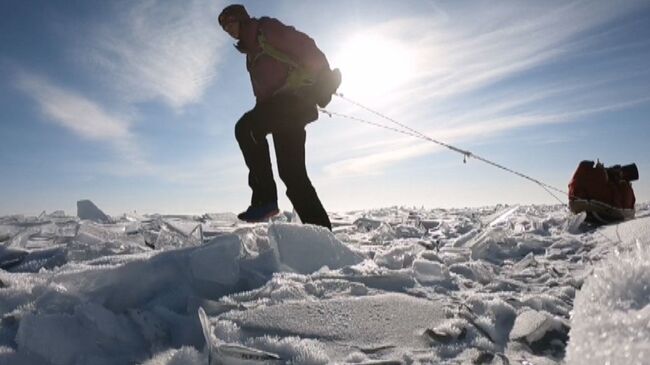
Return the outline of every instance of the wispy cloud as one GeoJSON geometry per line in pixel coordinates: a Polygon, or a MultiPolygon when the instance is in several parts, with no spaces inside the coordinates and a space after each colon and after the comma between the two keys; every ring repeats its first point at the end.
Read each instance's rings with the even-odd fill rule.
{"type": "Polygon", "coordinates": [[[225,37],[217,32],[215,13],[220,6],[209,0],[192,0],[180,2],[171,2],[156,0],[135,1],[106,6],[109,11],[94,22],[73,21],[75,32],[64,32],[67,49],[66,53],[82,78],[95,89],[93,96],[86,95],[72,83],[62,86],[51,78],[21,70],[16,80],[17,87],[35,100],[46,119],[72,132],[81,138],[100,142],[110,146],[114,152],[114,161],[107,164],[103,163],[97,166],[102,173],[121,176],[154,175],[169,181],[175,181],[173,170],[147,156],[135,128],[141,115],[135,112],[139,103],[153,101],[161,102],[178,111],[190,104],[199,102],[205,91],[217,74],[220,47],[225,44],[225,37]],[[121,114],[115,110],[131,112],[121,114]]]}
{"type": "Polygon", "coordinates": [[[128,138],[130,122],[124,118],[113,115],[104,110],[100,105],[75,92],[55,85],[47,79],[30,74],[22,72],[17,79],[17,86],[36,101],[44,115],[50,120],[86,139],[109,141],[128,138]]]}
{"type": "Polygon", "coordinates": [[[328,165],[324,168],[324,172],[330,177],[339,178],[344,178],[353,176],[380,175],[384,169],[392,164],[403,160],[428,154],[437,147],[435,145],[422,143],[411,143],[403,144],[394,150],[386,149],[358,157],[347,159],[328,165]]]}
{"type": "Polygon", "coordinates": [[[92,25],[87,34],[83,34],[72,56],[84,64],[92,73],[101,78],[108,87],[128,102],[134,103],[153,100],[159,100],[177,109],[200,100],[205,90],[216,75],[220,48],[225,42],[225,37],[218,33],[214,12],[216,4],[207,0],[196,0],[177,2],[148,0],[135,2],[120,2],[113,16],[107,17],[103,23],[92,25]]]}
{"type": "MultiPolygon", "coordinates": [[[[469,143],[476,139],[534,125],[571,122],[588,115],[621,109],[650,101],[639,92],[647,89],[628,80],[636,74],[648,78],[649,74],[640,68],[640,62],[634,67],[607,72],[592,74],[577,72],[561,79],[536,76],[525,77],[529,71],[588,52],[600,40],[594,29],[645,5],[640,0],[622,3],[575,1],[556,3],[554,7],[546,3],[514,2],[501,3],[487,2],[476,3],[470,9],[462,4],[444,13],[439,12],[435,23],[429,18],[400,19],[366,30],[369,34],[401,42],[403,48],[417,50],[415,65],[407,82],[383,96],[364,97],[363,90],[352,90],[348,95],[433,137],[452,143],[469,143]],[[516,77],[520,81],[505,84],[516,77]],[[610,92],[615,84],[617,93],[610,92]]],[[[324,172],[337,177],[378,172],[398,162],[427,154],[437,149],[434,144],[409,141],[399,136],[387,137],[384,132],[350,127],[349,144],[339,139],[338,145],[356,145],[353,141],[381,135],[383,143],[363,150],[349,150],[353,157],[327,165],[324,172]]],[[[364,114],[371,120],[385,122],[375,116],[364,114]]],[[[359,109],[343,107],[344,113],[359,109]]]]}
{"type": "Polygon", "coordinates": [[[216,159],[212,156],[204,156],[198,159],[185,162],[182,167],[159,159],[151,159],[142,148],[142,141],[133,131],[136,122],[130,114],[122,114],[109,111],[99,103],[75,91],[60,85],[45,77],[22,71],[17,71],[15,82],[16,87],[33,100],[42,114],[44,120],[55,124],[69,131],[81,139],[98,143],[108,146],[113,150],[115,159],[97,164],[88,168],[96,173],[122,177],[137,176],[153,176],[163,181],[199,187],[204,190],[223,188],[223,177],[238,173],[244,177],[243,166],[240,155],[216,159]]]}
{"type": "Polygon", "coordinates": [[[135,142],[135,138],[130,130],[132,121],[129,117],[108,111],[99,104],[79,93],[56,84],[44,77],[20,71],[16,78],[16,86],[35,101],[46,120],[57,124],[83,139],[105,143],[111,146],[121,161],[128,161],[131,165],[136,166],[141,173],[146,173],[152,169],[145,160],[141,151],[135,142]]]}
{"type": "Polygon", "coordinates": [[[642,1],[631,1],[617,4],[605,1],[573,1],[541,4],[516,2],[483,2],[478,6],[466,9],[462,7],[454,8],[445,21],[438,22],[432,25],[430,19],[405,19],[380,26],[376,31],[385,32],[410,43],[410,47],[418,50],[419,63],[411,87],[404,88],[396,96],[409,97],[410,105],[438,100],[469,92],[520,73],[577,51],[577,47],[588,47],[589,43],[575,44],[571,43],[583,33],[643,6],[642,1]],[[414,39],[413,34],[421,34],[414,39]]]}

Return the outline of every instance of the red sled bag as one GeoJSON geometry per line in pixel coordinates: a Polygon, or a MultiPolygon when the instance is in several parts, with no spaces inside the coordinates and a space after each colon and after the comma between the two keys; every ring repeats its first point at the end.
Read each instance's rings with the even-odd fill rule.
{"type": "Polygon", "coordinates": [[[630,182],[639,179],[637,166],[633,164],[623,166],[617,165],[606,168],[601,162],[582,161],[575,172],[569,186],[569,206],[572,212],[577,214],[583,212],[587,212],[587,220],[596,223],[612,223],[634,218],[635,196],[630,182]]]}

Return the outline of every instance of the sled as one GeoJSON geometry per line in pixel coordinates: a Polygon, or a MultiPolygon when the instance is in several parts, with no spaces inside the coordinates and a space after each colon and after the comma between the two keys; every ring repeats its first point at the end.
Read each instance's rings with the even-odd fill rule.
{"type": "Polygon", "coordinates": [[[616,223],[635,218],[635,210],[633,209],[617,208],[596,200],[578,199],[574,199],[569,202],[569,207],[573,213],[578,214],[585,211],[587,215],[586,221],[598,224],[609,224],[616,223]]]}

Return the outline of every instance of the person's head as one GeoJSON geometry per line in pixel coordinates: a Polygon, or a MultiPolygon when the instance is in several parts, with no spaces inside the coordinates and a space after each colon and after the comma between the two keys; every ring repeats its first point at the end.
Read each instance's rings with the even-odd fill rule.
{"type": "Polygon", "coordinates": [[[238,40],[240,36],[240,32],[241,24],[245,21],[250,20],[250,17],[243,5],[236,4],[230,5],[223,9],[218,18],[218,21],[221,27],[232,37],[238,40]]]}

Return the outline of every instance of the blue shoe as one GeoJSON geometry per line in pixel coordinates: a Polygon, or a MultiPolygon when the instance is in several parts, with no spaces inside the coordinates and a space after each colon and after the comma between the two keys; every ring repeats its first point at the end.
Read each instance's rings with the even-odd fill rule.
{"type": "Polygon", "coordinates": [[[250,206],[246,211],[239,214],[238,217],[240,220],[251,223],[267,221],[270,218],[280,213],[279,212],[277,202],[273,202],[264,205],[258,206],[250,206]]]}

